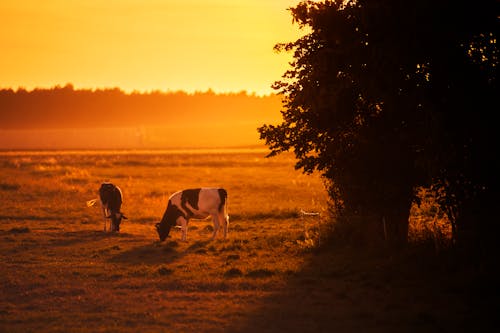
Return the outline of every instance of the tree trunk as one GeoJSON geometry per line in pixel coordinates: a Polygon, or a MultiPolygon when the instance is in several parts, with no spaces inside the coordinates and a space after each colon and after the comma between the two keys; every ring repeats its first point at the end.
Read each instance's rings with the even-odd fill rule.
{"type": "Polygon", "coordinates": [[[409,215],[410,211],[409,209],[406,211],[399,210],[399,211],[390,212],[382,217],[382,222],[385,241],[392,245],[401,246],[407,245],[408,241],[408,235],[409,215]]]}

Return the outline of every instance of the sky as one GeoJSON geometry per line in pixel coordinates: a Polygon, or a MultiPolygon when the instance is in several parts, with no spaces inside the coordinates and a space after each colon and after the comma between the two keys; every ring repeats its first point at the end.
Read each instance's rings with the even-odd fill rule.
{"type": "Polygon", "coordinates": [[[291,55],[273,52],[273,46],[277,43],[293,41],[304,34],[293,21],[288,8],[294,6],[300,1],[284,0],[61,0],[0,0],[0,88],[47,88],[70,83],[77,89],[89,89],[117,87],[127,92],[170,91],[182,90],[188,92],[212,90],[216,92],[235,92],[244,91],[264,95],[274,92],[270,87],[287,70],[291,55]]]}

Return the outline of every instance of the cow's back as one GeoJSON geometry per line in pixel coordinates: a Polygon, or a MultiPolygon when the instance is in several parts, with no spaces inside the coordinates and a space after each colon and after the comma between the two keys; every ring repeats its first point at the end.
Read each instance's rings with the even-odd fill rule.
{"type": "Polygon", "coordinates": [[[99,191],[100,199],[103,205],[106,205],[109,210],[119,212],[121,207],[122,201],[122,195],[121,191],[118,187],[111,183],[102,183],[99,191]]]}
{"type": "Polygon", "coordinates": [[[178,207],[188,216],[198,215],[196,213],[214,214],[221,210],[225,203],[227,198],[227,193],[225,189],[219,188],[209,188],[205,187],[203,188],[184,189],[186,190],[176,192],[169,197],[169,203],[170,203],[178,207]]]}
{"type": "Polygon", "coordinates": [[[200,201],[199,204],[199,209],[206,212],[212,213],[216,213],[221,210],[226,201],[227,193],[224,189],[218,188],[202,188],[199,194],[200,201]]]}

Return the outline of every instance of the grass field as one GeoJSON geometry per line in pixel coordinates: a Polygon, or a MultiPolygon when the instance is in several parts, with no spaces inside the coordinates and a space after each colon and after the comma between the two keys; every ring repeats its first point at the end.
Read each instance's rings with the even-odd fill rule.
{"type": "Polygon", "coordinates": [[[447,281],[452,271],[437,276],[430,272],[443,271],[432,262],[397,253],[375,260],[371,254],[354,249],[336,249],[326,242],[319,244],[319,236],[324,237],[331,226],[327,218],[327,198],[319,176],[305,176],[293,168],[293,155],[286,155],[266,160],[264,151],[225,151],[132,152],[5,152],[0,154],[0,332],[418,332],[459,331],[471,323],[470,305],[465,300],[468,292],[460,283],[447,281]],[[180,242],[180,231],[173,232],[166,242],[158,243],[154,225],[161,218],[170,194],[180,189],[201,186],[224,186],[228,192],[230,223],[228,240],[209,241],[212,229],[210,220],[190,222],[187,242],[180,242]],[[124,195],[122,211],[130,218],[122,222],[120,234],[103,233],[103,215],[98,207],[86,207],[86,201],[97,197],[97,189],[102,181],[111,181],[120,186],[124,195]],[[321,218],[301,218],[300,210],[321,212],[321,218]]]}

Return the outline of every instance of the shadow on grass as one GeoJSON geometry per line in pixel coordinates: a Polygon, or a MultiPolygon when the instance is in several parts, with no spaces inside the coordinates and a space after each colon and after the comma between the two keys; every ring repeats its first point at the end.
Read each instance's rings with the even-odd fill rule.
{"type": "Polygon", "coordinates": [[[180,259],[189,253],[202,253],[206,252],[206,247],[211,241],[198,241],[190,245],[188,248],[181,251],[179,250],[180,244],[174,240],[168,240],[164,243],[156,241],[150,244],[143,245],[121,252],[108,260],[111,262],[137,265],[135,264],[154,264],[171,263],[180,259]]]}
{"type": "Polygon", "coordinates": [[[208,251],[207,246],[213,242],[210,240],[200,240],[193,243],[186,248],[181,249],[181,242],[174,240],[167,239],[167,241],[163,242],[156,241],[152,243],[135,247],[131,249],[119,253],[109,259],[109,262],[131,264],[165,264],[174,262],[180,260],[186,255],[191,253],[202,254],[206,254],[208,251]]]}
{"type": "Polygon", "coordinates": [[[169,263],[177,259],[183,255],[174,248],[172,247],[163,247],[157,243],[148,244],[139,246],[119,253],[110,258],[108,262],[127,264],[133,265],[142,264],[154,264],[169,263]]]}
{"type": "Polygon", "coordinates": [[[106,239],[110,239],[131,238],[135,236],[127,233],[113,233],[100,231],[90,230],[85,230],[83,231],[79,231],[63,232],[56,238],[50,240],[50,245],[55,246],[67,246],[74,245],[80,243],[87,243],[101,241],[106,239]]]}
{"type": "Polygon", "coordinates": [[[12,215],[0,215],[0,221],[48,221],[57,220],[57,217],[49,216],[26,215],[18,215],[20,216],[12,215]]]}
{"type": "Polygon", "coordinates": [[[469,276],[449,268],[444,268],[438,260],[431,260],[404,252],[398,253],[390,252],[374,254],[363,253],[358,249],[320,249],[311,255],[308,262],[301,270],[290,277],[286,286],[274,293],[260,300],[257,310],[246,315],[242,321],[233,324],[227,331],[239,333],[255,332],[268,333],[284,332],[288,333],[301,332],[450,332],[475,331],[475,327],[483,327],[487,319],[470,304],[468,291],[471,279],[456,276],[469,276]]]}

